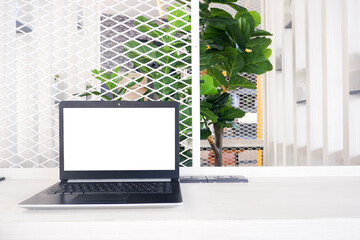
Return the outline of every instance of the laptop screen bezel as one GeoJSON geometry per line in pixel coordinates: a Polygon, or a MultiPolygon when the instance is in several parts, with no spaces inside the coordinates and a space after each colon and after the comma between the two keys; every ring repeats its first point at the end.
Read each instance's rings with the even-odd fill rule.
{"type": "Polygon", "coordinates": [[[179,103],[171,101],[148,101],[144,102],[134,101],[63,101],[59,103],[59,134],[60,180],[79,179],[133,179],[154,178],[159,179],[164,178],[179,179],[179,103]],[[135,170],[127,171],[129,170],[103,171],[65,171],[64,168],[64,113],[64,108],[175,108],[175,157],[175,170],[135,170]]]}

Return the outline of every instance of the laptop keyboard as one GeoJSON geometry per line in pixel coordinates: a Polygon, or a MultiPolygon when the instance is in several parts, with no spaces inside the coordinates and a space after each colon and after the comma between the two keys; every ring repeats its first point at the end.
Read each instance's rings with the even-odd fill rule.
{"type": "Polygon", "coordinates": [[[117,183],[111,182],[107,183],[62,183],[56,188],[48,192],[48,194],[83,194],[116,193],[129,193],[152,194],[168,194],[172,193],[171,182],[115,182],[117,183]]]}

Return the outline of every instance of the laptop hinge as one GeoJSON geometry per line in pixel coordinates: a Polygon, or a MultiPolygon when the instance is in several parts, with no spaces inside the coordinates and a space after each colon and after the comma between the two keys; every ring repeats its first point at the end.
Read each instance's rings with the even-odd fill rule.
{"type": "Polygon", "coordinates": [[[179,178],[172,178],[171,181],[174,182],[179,182],[180,181],[179,178]]]}
{"type": "Polygon", "coordinates": [[[61,183],[67,183],[68,181],[68,179],[65,179],[61,180],[61,183]]]}
{"type": "Polygon", "coordinates": [[[162,178],[160,179],[69,179],[68,181],[69,183],[84,182],[168,182],[171,180],[167,178],[162,178]]]}

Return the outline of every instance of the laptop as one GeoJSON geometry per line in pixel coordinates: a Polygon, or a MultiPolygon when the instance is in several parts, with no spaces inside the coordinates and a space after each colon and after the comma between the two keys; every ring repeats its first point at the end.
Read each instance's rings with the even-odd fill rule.
{"type": "Polygon", "coordinates": [[[182,199],[179,181],[179,104],[175,102],[160,102],[148,101],[144,102],[132,101],[64,101],[59,104],[60,182],[18,204],[22,207],[29,208],[43,208],[120,207],[175,206],[182,204],[182,199]]]}

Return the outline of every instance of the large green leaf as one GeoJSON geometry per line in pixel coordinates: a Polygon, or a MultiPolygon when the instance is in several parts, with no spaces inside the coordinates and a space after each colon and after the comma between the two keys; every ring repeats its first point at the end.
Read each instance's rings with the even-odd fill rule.
{"type": "Polygon", "coordinates": [[[251,48],[256,47],[260,47],[264,49],[266,49],[271,43],[272,42],[271,39],[263,37],[256,37],[258,38],[254,38],[250,40],[246,46],[246,47],[251,48]]]}
{"type": "Polygon", "coordinates": [[[207,46],[209,46],[211,50],[216,50],[214,49],[219,50],[223,50],[224,46],[220,45],[222,44],[214,43],[209,43],[209,45],[207,46]]]}
{"type": "Polygon", "coordinates": [[[207,54],[212,56],[210,60],[210,64],[213,65],[221,64],[225,62],[223,61],[226,61],[225,57],[226,58],[222,53],[221,55],[218,51],[216,52],[211,54],[207,54]]]}
{"type": "Polygon", "coordinates": [[[229,38],[227,33],[224,30],[224,34],[219,35],[208,39],[207,40],[211,42],[207,45],[210,46],[210,44],[212,44],[217,45],[216,49],[210,49],[205,52],[210,53],[214,51],[212,50],[218,51],[219,48],[220,50],[227,47],[227,46],[236,47],[236,43],[231,39],[229,38]]]}
{"type": "Polygon", "coordinates": [[[212,95],[208,96],[204,99],[203,100],[201,103],[204,102],[211,104],[212,104],[222,95],[222,91],[220,90],[217,91],[219,92],[215,95],[212,95]]]}
{"type": "Polygon", "coordinates": [[[205,129],[201,129],[200,133],[201,137],[201,140],[205,140],[212,134],[210,130],[206,128],[205,129]]]}
{"type": "Polygon", "coordinates": [[[271,56],[272,52],[272,50],[270,49],[265,49],[263,50],[263,54],[265,58],[266,59],[267,59],[271,56]]]}
{"type": "Polygon", "coordinates": [[[200,13],[206,12],[209,6],[209,3],[205,3],[199,2],[200,13]]]}
{"type": "Polygon", "coordinates": [[[205,53],[207,51],[208,47],[208,44],[212,41],[206,40],[208,41],[202,40],[201,39],[200,46],[200,53],[205,53]]]}
{"type": "Polygon", "coordinates": [[[208,74],[200,76],[200,95],[213,95],[217,94],[217,90],[215,86],[214,87],[213,78],[209,75],[208,74]]]}
{"type": "MultiPolygon", "coordinates": [[[[221,64],[217,65],[214,65],[211,67],[215,68],[221,72],[223,72],[225,75],[226,70],[227,72],[225,65],[221,64]]],[[[226,80],[228,80],[227,78],[226,80]]],[[[218,85],[217,83],[216,85],[218,85]]]]}
{"type": "Polygon", "coordinates": [[[220,110],[218,113],[219,113],[219,116],[223,116],[224,113],[227,109],[232,108],[233,108],[232,103],[232,99],[230,96],[227,101],[224,105],[220,110]]]}
{"type": "Polygon", "coordinates": [[[224,86],[226,88],[228,87],[228,83],[225,79],[224,75],[217,69],[213,67],[208,67],[207,71],[220,86],[224,86]]]}
{"type": "Polygon", "coordinates": [[[247,22],[249,23],[250,27],[250,32],[252,33],[254,31],[255,27],[255,21],[251,14],[246,10],[243,9],[243,10],[238,11],[235,16],[235,20],[236,18],[239,22],[239,20],[242,19],[247,22]]]}
{"type": "MultiPolygon", "coordinates": [[[[245,10],[247,9],[243,7],[234,3],[227,3],[227,5],[229,5],[231,7],[237,12],[244,10],[245,10]]],[[[230,2],[237,2],[237,0],[233,1],[230,2]]],[[[222,1],[220,0],[219,0],[220,2],[222,1]]]]}
{"type": "Polygon", "coordinates": [[[260,62],[266,61],[267,59],[264,54],[264,51],[262,47],[260,46],[256,46],[252,47],[252,52],[246,52],[244,55],[244,59],[247,65],[248,64],[260,62]]]}
{"type": "Polygon", "coordinates": [[[204,101],[206,101],[212,104],[212,107],[208,109],[210,109],[214,114],[217,114],[227,103],[230,97],[230,94],[226,93],[221,93],[221,95],[220,96],[216,95],[213,95],[217,98],[213,99],[215,100],[209,101],[211,96],[204,101]]]}
{"type": "Polygon", "coordinates": [[[252,52],[250,53],[244,54],[245,62],[247,63],[244,65],[248,65],[253,63],[262,62],[266,60],[265,55],[261,52],[262,53],[256,52],[252,52]]]}
{"type": "Polygon", "coordinates": [[[212,106],[213,105],[205,101],[201,101],[200,104],[201,107],[208,108],[210,109],[212,106]]]}
{"type": "Polygon", "coordinates": [[[249,14],[253,17],[255,24],[254,28],[255,27],[259,26],[261,22],[261,18],[258,12],[254,11],[250,11],[249,14]]]}
{"type": "Polygon", "coordinates": [[[264,73],[273,69],[272,65],[269,60],[266,60],[266,61],[251,63],[249,63],[245,64],[243,71],[248,73],[252,73],[257,74],[259,75],[264,73]]]}
{"type": "Polygon", "coordinates": [[[213,17],[217,17],[220,16],[225,18],[229,18],[232,19],[232,15],[224,10],[223,9],[215,8],[211,8],[210,10],[210,14],[211,13],[213,17]]]}
{"type": "Polygon", "coordinates": [[[272,34],[264,30],[256,30],[258,31],[254,31],[251,35],[252,37],[263,36],[272,36],[272,34]]]}
{"type": "Polygon", "coordinates": [[[239,87],[251,89],[256,89],[256,85],[247,79],[241,76],[236,76],[232,78],[231,78],[229,82],[230,88],[230,90],[233,90],[239,87]]]}
{"type": "Polygon", "coordinates": [[[210,25],[206,27],[204,32],[203,37],[204,40],[215,37],[220,35],[224,35],[225,34],[224,30],[222,30],[218,28],[214,27],[210,25]]]}
{"type": "Polygon", "coordinates": [[[227,109],[221,117],[224,119],[229,120],[233,120],[237,118],[241,118],[245,116],[245,112],[240,109],[234,108],[232,108],[234,107],[227,109]]]}
{"type": "Polygon", "coordinates": [[[204,107],[200,107],[200,112],[203,117],[204,117],[208,120],[214,123],[218,122],[217,121],[217,116],[209,109],[204,107]]]}
{"type": "Polygon", "coordinates": [[[231,17],[231,19],[219,16],[219,17],[210,18],[206,19],[206,25],[210,26],[223,30],[225,30],[227,25],[231,25],[235,22],[231,17]]]}
{"type": "Polygon", "coordinates": [[[218,53],[224,56],[224,61],[223,61],[225,68],[227,72],[227,76],[231,79],[233,76],[237,76],[237,75],[242,69],[244,65],[244,60],[241,54],[234,48],[229,47],[222,51],[218,53]]]}
{"type": "Polygon", "coordinates": [[[239,18],[237,22],[226,26],[226,30],[230,37],[237,45],[242,51],[245,51],[246,46],[250,38],[251,34],[251,28],[249,22],[244,18],[239,18]]]}
{"type": "Polygon", "coordinates": [[[207,68],[210,63],[210,61],[212,58],[213,57],[209,54],[200,54],[200,71],[201,71],[207,68]]]}

